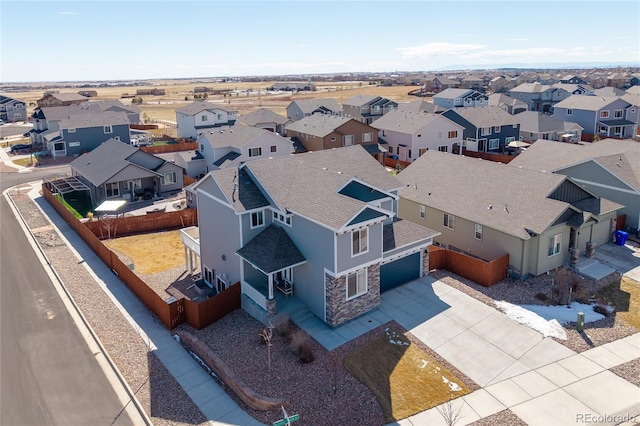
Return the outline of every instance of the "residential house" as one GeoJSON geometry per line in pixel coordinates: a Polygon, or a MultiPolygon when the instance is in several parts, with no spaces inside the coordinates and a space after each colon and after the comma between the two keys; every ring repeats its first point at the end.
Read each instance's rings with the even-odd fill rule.
{"type": "Polygon", "coordinates": [[[547,113],[551,112],[553,106],[557,103],[570,96],[570,93],[563,89],[554,87],[546,84],[542,84],[535,82],[537,83],[524,83],[512,89],[508,93],[510,97],[517,99],[526,103],[531,111],[539,111],[547,113]]]}
{"type": "Polygon", "coordinates": [[[469,75],[463,77],[460,82],[460,89],[469,89],[477,91],[483,90],[483,80],[481,77],[473,75],[469,75]]]}
{"type": "Polygon", "coordinates": [[[602,87],[604,88],[596,89],[594,90],[593,95],[603,97],[620,97],[627,93],[625,90],[613,87],[602,87]]]}
{"type": "Polygon", "coordinates": [[[288,318],[284,313],[292,296],[303,303],[313,314],[334,328],[377,307],[383,292],[428,273],[428,247],[437,232],[396,218],[397,192],[403,185],[358,145],[341,148],[248,162],[237,168],[216,170],[209,173],[196,184],[199,221],[199,250],[204,280],[216,289],[226,288],[229,284],[239,282],[242,288],[242,307],[264,323],[276,325],[288,318]]]}
{"type": "Polygon", "coordinates": [[[421,98],[408,102],[399,102],[396,110],[416,113],[420,112],[433,113],[438,114],[444,112],[446,109],[436,105],[421,98]]]}
{"type": "Polygon", "coordinates": [[[286,108],[287,118],[293,121],[301,120],[302,118],[310,116],[317,113],[321,114],[338,116],[342,115],[342,108],[334,99],[326,98],[314,98],[310,99],[301,99],[292,101],[286,108]]]}
{"type": "Polygon", "coordinates": [[[97,106],[101,111],[120,112],[124,112],[127,116],[129,120],[130,124],[142,124],[141,113],[142,115],[142,110],[137,106],[132,104],[128,105],[123,104],[120,100],[101,100],[97,101],[92,101],[85,103],[79,105],[89,105],[97,106]]]}
{"type": "Polygon", "coordinates": [[[37,107],[55,107],[64,106],[77,105],[89,100],[89,98],[76,93],[66,92],[46,92],[41,99],[37,100],[37,107]]]}
{"type": "Polygon", "coordinates": [[[470,151],[499,153],[504,152],[506,146],[511,142],[519,139],[520,133],[520,126],[517,116],[513,116],[498,107],[488,106],[468,108],[457,108],[446,111],[441,114],[460,125],[464,128],[463,135],[465,148],[470,151]]]}
{"type": "Polygon", "coordinates": [[[260,108],[245,115],[240,115],[238,118],[237,123],[246,125],[271,131],[284,136],[285,134],[285,126],[291,122],[291,120],[271,110],[264,108],[260,108]]]}
{"type": "Polygon", "coordinates": [[[489,88],[495,93],[504,93],[515,87],[515,85],[512,79],[509,79],[503,76],[499,76],[492,78],[489,84],[489,88]]]}
{"type": "Polygon", "coordinates": [[[183,186],[183,169],[171,162],[141,151],[137,148],[113,139],[109,139],[91,151],[78,157],[70,163],[72,175],[88,189],[94,206],[99,204],[104,200],[119,199],[130,201],[145,197],[149,198],[181,190],[183,186]]]}
{"type": "Polygon", "coordinates": [[[228,128],[212,130],[200,134],[197,140],[198,150],[205,160],[207,172],[221,168],[237,167],[245,162],[257,159],[271,157],[288,156],[292,154],[292,144],[290,140],[267,130],[238,124],[228,128]]]}
{"type": "Polygon", "coordinates": [[[137,89],[136,91],[136,95],[141,96],[145,96],[149,95],[154,96],[164,96],[166,93],[165,89],[153,88],[145,89],[147,88],[143,89],[137,89]]]}
{"type": "Polygon", "coordinates": [[[625,91],[627,94],[640,95],[640,85],[635,85],[629,88],[625,91]]]}
{"type": "Polygon", "coordinates": [[[297,142],[307,151],[317,151],[359,144],[363,146],[382,163],[383,151],[378,143],[378,131],[371,126],[351,118],[319,114],[314,114],[287,125],[285,129],[287,137],[297,142]]]}
{"type": "Polygon", "coordinates": [[[312,90],[313,86],[312,86],[311,82],[276,82],[266,90],[277,91],[289,91],[293,92],[302,91],[308,91],[312,90]]]}
{"type": "Polygon", "coordinates": [[[469,107],[484,106],[488,105],[488,96],[481,93],[475,90],[467,89],[459,89],[449,88],[440,92],[433,96],[433,103],[436,105],[446,109],[457,107],[469,107]]]}
{"type": "Polygon", "coordinates": [[[77,92],[79,95],[84,96],[89,98],[92,97],[97,97],[98,95],[97,91],[95,90],[82,90],[77,92]]]}
{"type": "Polygon", "coordinates": [[[502,93],[495,93],[488,96],[488,105],[498,107],[510,114],[514,115],[524,111],[528,111],[528,103],[510,97],[502,93]]]}
{"type": "Polygon", "coordinates": [[[173,162],[184,170],[186,175],[192,178],[198,178],[204,176],[207,171],[207,166],[205,157],[197,150],[191,150],[189,151],[179,151],[174,153],[173,162]]]}
{"type": "Polygon", "coordinates": [[[454,122],[443,115],[424,112],[417,112],[396,110],[389,113],[374,122],[371,126],[377,129],[379,138],[388,144],[384,146],[393,157],[405,162],[412,162],[428,150],[436,150],[450,153],[454,151],[454,145],[458,149],[462,145],[464,128],[463,126],[454,122]]]}
{"type": "Polygon", "coordinates": [[[607,76],[607,86],[612,87],[623,89],[629,88],[631,84],[630,81],[630,77],[623,74],[617,73],[613,73],[607,76]]]}
{"type": "Polygon", "coordinates": [[[559,141],[576,143],[580,141],[582,136],[582,127],[577,123],[566,121],[562,121],[548,115],[533,111],[526,111],[518,114],[517,118],[520,124],[520,139],[525,142],[532,143],[539,139],[555,141],[559,141]]]}
{"type": "Polygon", "coordinates": [[[577,123],[583,127],[585,133],[602,137],[633,138],[636,134],[639,115],[639,107],[633,105],[622,98],[574,95],[555,105],[552,116],[563,121],[571,121],[577,123]]]}
{"type": "Polygon", "coordinates": [[[567,75],[563,77],[560,79],[560,83],[567,84],[576,84],[583,85],[588,83],[582,78],[581,77],[574,74],[570,74],[572,75],[567,75]]]}
{"type": "Polygon", "coordinates": [[[510,165],[522,168],[564,175],[569,177],[587,190],[601,197],[617,202],[624,206],[618,211],[619,215],[626,214],[626,223],[634,232],[640,228],[640,143],[631,140],[603,139],[595,143],[562,144],[539,140],[512,161],[510,165]]]}
{"type": "Polygon", "coordinates": [[[232,126],[237,119],[237,111],[224,108],[213,102],[201,101],[197,101],[183,107],[176,109],[177,135],[181,138],[188,138],[197,139],[200,134],[216,128],[232,126]]]}
{"type": "Polygon", "coordinates": [[[612,221],[621,205],[598,197],[566,176],[530,170],[499,163],[462,156],[448,155],[430,150],[402,171],[397,177],[405,186],[399,193],[398,214],[400,218],[425,226],[441,233],[433,240],[437,244],[488,261],[509,255],[509,272],[516,278],[536,276],[566,264],[571,249],[584,254],[587,244],[601,245],[611,240],[612,221]]]}
{"type": "Polygon", "coordinates": [[[556,83],[551,86],[554,88],[562,89],[568,93],[572,95],[594,95],[595,89],[588,85],[584,84],[576,84],[560,83],[556,83]]]}
{"type": "Polygon", "coordinates": [[[388,99],[373,95],[365,95],[359,94],[347,100],[342,103],[342,116],[355,119],[365,124],[370,124],[374,121],[390,111],[394,110],[398,105],[397,103],[388,99]]]}
{"type": "Polygon", "coordinates": [[[7,123],[14,122],[27,121],[28,117],[27,115],[26,102],[18,100],[4,95],[0,95],[0,121],[7,123]]]}
{"type": "Polygon", "coordinates": [[[89,103],[85,105],[74,105],[66,107],[49,107],[37,108],[32,116],[33,128],[30,132],[32,144],[38,149],[49,151],[53,157],[75,156],[92,150],[110,138],[116,139],[127,144],[131,142],[129,117],[124,112],[102,111],[99,106],[89,103]]]}

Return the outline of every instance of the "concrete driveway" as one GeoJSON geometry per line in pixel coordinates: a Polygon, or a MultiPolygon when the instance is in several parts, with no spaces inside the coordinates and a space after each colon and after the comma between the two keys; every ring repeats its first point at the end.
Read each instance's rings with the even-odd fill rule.
{"type": "Polygon", "coordinates": [[[640,282],[640,248],[636,245],[629,241],[623,246],[621,246],[611,243],[598,247],[595,254],[595,259],[615,269],[622,274],[640,282]]]}

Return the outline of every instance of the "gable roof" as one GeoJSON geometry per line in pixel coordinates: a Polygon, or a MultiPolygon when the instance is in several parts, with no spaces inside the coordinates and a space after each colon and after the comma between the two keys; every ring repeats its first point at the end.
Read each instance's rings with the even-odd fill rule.
{"type": "Polygon", "coordinates": [[[105,112],[78,114],[73,114],[67,118],[61,119],[59,125],[60,129],[81,128],[99,127],[117,125],[129,125],[130,123],[129,119],[125,112],[115,112],[107,111],[105,112]]]}
{"type": "Polygon", "coordinates": [[[358,94],[342,102],[343,105],[358,106],[362,106],[373,102],[380,98],[379,96],[362,94],[358,94]]]}
{"type": "Polygon", "coordinates": [[[236,123],[245,124],[250,126],[254,126],[257,124],[266,123],[285,124],[291,120],[271,110],[264,108],[260,108],[256,110],[244,115],[240,115],[236,123]]]}
{"type": "Polygon", "coordinates": [[[519,120],[514,116],[495,106],[480,106],[476,107],[461,107],[449,110],[445,112],[447,116],[452,113],[457,114],[478,128],[483,127],[487,127],[518,124],[519,120]]]}
{"type": "Polygon", "coordinates": [[[72,92],[60,92],[56,93],[48,93],[42,97],[45,98],[49,96],[64,102],[73,101],[81,101],[86,100],[89,98],[88,97],[72,92]]]}
{"type": "Polygon", "coordinates": [[[270,135],[274,134],[267,130],[245,125],[235,125],[226,129],[212,130],[201,133],[197,141],[200,142],[204,139],[212,146],[215,148],[231,147],[232,148],[241,149],[259,137],[266,134],[270,135]]]}
{"type": "Polygon", "coordinates": [[[521,132],[544,133],[565,131],[571,128],[582,128],[579,124],[571,122],[565,122],[546,114],[542,114],[536,111],[525,111],[517,114],[515,117],[519,119],[521,132]]]}
{"type": "Polygon", "coordinates": [[[355,121],[354,119],[346,117],[322,114],[314,114],[289,124],[285,128],[289,130],[311,135],[322,138],[334,132],[336,129],[350,121],[355,121]]]}
{"type": "Polygon", "coordinates": [[[553,172],[590,160],[594,160],[603,167],[636,190],[640,191],[640,143],[630,140],[604,139],[597,142],[589,143],[569,144],[543,140],[539,140],[534,143],[525,151],[512,160],[510,165],[534,170],[553,172]]]}
{"type": "Polygon", "coordinates": [[[437,113],[444,112],[445,108],[438,106],[431,102],[427,102],[426,100],[422,99],[417,99],[410,102],[402,102],[398,104],[396,109],[400,111],[404,111],[411,112],[415,113],[420,112],[437,113]]]}
{"type": "Polygon", "coordinates": [[[538,172],[483,160],[429,150],[400,173],[397,178],[406,185],[399,193],[401,197],[517,237],[523,239],[530,239],[529,231],[540,234],[553,224],[569,206],[567,203],[547,198],[560,184],[566,180],[566,176],[538,172]]]}
{"type": "Polygon", "coordinates": [[[319,109],[326,109],[335,113],[338,113],[342,111],[342,107],[333,99],[329,98],[312,98],[308,99],[301,99],[295,100],[291,102],[290,106],[295,104],[304,114],[310,114],[319,109]]]}
{"type": "Polygon", "coordinates": [[[488,106],[498,106],[505,105],[509,106],[522,105],[527,105],[526,102],[513,98],[504,94],[499,93],[495,93],[488,96],[488,106]]]}
{"type": "Polygon", "coordinates": [[[454,99],[459,98],[474,92],[474,90],[470,89],[448,88],[433,96],[434,99],[438,98],[449,99],[454,99]]]}
{"type": "Polygon", "coordinates": [[[429,123],[445,120],[452,126],[462,129],[462,126],[452,121],[448,118],[442,115],[424,112],[416,112],[393,110],[373,122],[371,127],[382,130],[394,131],[404,133],[414,134],[425,128],[429,123]]]}
{"type": "Polygon", "coordinates": [[[156,157],[159,161],[159,166],[163,165],[165,161],[152,155],[139,150],[139,149],[127,144],[111,138],[100,145],[91,151],[78,157],[70,163],[70,167],[88,180],[96,187],[104,184],[107,180],[126,167],[132,165],[140,167],[132,157],[138,155],[156,157]]]}
{"type": "Polygon", "coordinates": [[[552,89],[552,86],[539,83],[535,82],[536,83],[523,83],[519,85],[514,88],[509,90],[509,92],[528,93],[541,93],[548,90],[552,89]]]}
{"type": "Polygon", "coordinates": [[[208,111],[221,110],[230,113],[235,113],[236,111],[221,107],[220,105],[212,102],[204,101],[195,101],[190,104],[176,109],[175,111],[178,113],[182,113],[188,115],[195,115],[203,111],[208,111]]]}
{"type": "Polygon", "coordinates": [[[236,252],[241,257],[256,267],[263,272],[267,274],[300,264],[307,261],[288,235],[281,227],[271,224],[262,231],[236,252]]]}
{"type": "Polygon", "coordinates": [[[614,97],[607,97],[583,95],[572,95],[567,98],[555,104],[554,108],[567,108],[593,111],[597,111],[622,98],[614,97]]]}

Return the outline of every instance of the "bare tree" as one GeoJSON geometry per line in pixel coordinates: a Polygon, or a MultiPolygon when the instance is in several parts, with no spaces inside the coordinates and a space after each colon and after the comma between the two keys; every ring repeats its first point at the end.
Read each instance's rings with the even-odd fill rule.
{"type": "Polygon", "coordinates": [[[437,410],[443,418],[447,426],[453,426],[463,417],[462,412],[463,404],[461,403],[456,407],[453,399],[451,399],[443,404],[437,407],[437,410]]]}
{"type": "Polygon", "coordinates": [[[259,335],[263,340],[267,348],[268,356],[268,370],[270,374],[271,364],[271,352],[273,332],[273,327],[270,323],[269,327],[265,327],[259,334],[259,335]]]}
{"type": "Polygon", "coordinates": [[[104,234],[102,232],[103,229],[107,234],[107,239],[115,238],[116,232],[116,227],[115,218],[111,217],[110,216],[105,214],[101,219],[101,234],[104,238],[104,234]],[[112,232],[113,230],[113,234],[112,236],[112,232]]]}

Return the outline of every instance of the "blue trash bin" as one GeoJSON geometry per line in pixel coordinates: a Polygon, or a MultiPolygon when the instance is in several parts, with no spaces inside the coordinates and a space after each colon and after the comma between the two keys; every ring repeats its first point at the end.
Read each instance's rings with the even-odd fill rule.
{"type": "Polygon", "coordinates": [[[615,240],[616,244],[620,246],[624,246],[626,242],[629,235],[626,231],[619,230],[615,232],[615,240]]]}

